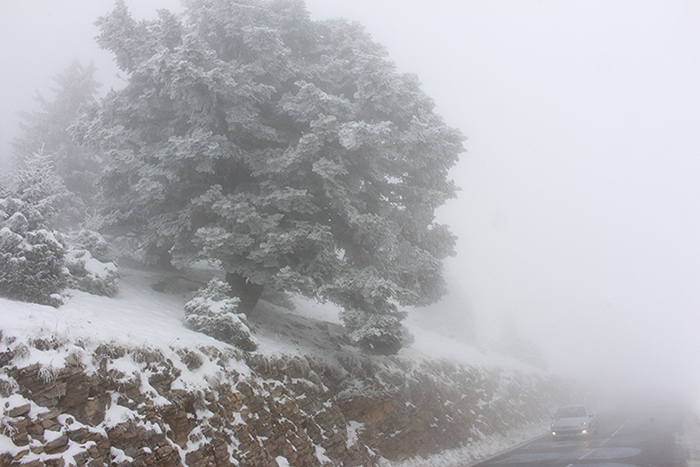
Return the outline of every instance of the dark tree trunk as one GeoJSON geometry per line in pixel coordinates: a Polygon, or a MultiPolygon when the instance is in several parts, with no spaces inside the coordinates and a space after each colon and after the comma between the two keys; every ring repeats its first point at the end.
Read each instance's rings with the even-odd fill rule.
{"type": "Polygon", "coordinates": [[[249,281],[248,279],[237,273],[226,272],[226,280],[232,290],[233,295],[239,298],[238,311],[248,316],[252,311],[259,300],[263,291],[264,285],[254,283],[249,281]]]}

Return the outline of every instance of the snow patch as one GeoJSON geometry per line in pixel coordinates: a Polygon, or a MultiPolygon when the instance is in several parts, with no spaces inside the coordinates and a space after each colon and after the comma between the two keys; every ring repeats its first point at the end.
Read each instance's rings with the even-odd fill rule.
{"type": "Polygon", "coordinates": [[[317,459],[321,465],[333,465],[333,461],[329,458],[326,456],[325,451],[326,452],[324,448],[318,445],[315,445],[315,455],[317,459]]]}
{"type": "Polygon", "coordinates": [[[120,396],[117,392],[112,392],[111,397],[111,403],[105,414],[104,420],[101,425],[107,428],[111,428],[128,421],[134,420],[139,418],[138,414],[132,410],[124,406],[117,404],[120,396]]]}
{"type": "Polygon", "coordinates": [[[125,462],[133,462],[134,460],[133,458],[125,454],[126,453],[122,450],[111,446],[110,451],[112,458],[112,463],[119,464],[125,462]]]}
{"type": "Polygon", "coordinates": [[[347,434],[346,447],[349,449],[357,443],[358,439],[358,433],[364,431],[364,423],[359,422],[355,421],[349,421],[347,428],[347,434]]]}

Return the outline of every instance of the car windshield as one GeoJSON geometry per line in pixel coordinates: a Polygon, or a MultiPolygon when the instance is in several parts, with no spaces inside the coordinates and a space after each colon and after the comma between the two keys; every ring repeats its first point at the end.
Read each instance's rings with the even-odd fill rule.
{"type": "Polygon", "coordinates": [[[584,407],[565,407],[559,409],[556,414],[556,418],[584,417],[586,414],[584,407]]]}

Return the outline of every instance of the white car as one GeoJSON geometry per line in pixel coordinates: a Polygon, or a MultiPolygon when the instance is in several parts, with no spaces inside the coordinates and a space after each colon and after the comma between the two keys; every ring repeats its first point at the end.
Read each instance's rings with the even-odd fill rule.
{"type": "Polygon", "coordinates": [[[559,408],[552,419],[551,430],[552,437],[576,436],[577,435],[585,436],[597,432],[598,428],[597,421],[593,413],[588,407],[581,405],[569,406],[559,408]]]}

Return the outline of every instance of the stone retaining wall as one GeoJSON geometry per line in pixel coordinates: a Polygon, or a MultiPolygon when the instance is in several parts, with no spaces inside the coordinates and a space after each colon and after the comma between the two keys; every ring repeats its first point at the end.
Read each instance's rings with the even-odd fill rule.
{"type": "Polygon", "coordinates": [[[22,366],[23,344],[9,345],[6,337],[5,353],[0,353],[0,395],[3,399],[0,446],[10,446],[9,452],[0,453],[0,466],[64,466],[67,460],[78,466],[128,465],[135,466],[277,466],[280,455],[293,467],[329,465],[348,466],[373,466],[381,456],[394,461],[460,447],[489,435],[545,418],[551,405],[565,396],[566,386],[545,375],[504,369],[479,369],[444,361],[418,361],[397,357],[367,357],[350,353],[325,357],[273,357],[207,348],[193,350],[179,349],[167,356],[154,349],[132,349],[103,345],[91,351],[89,366],[84,356],[69,354],[61,368],[48,369],[38,364],[22,366]],[[219,370],[202,390],[179,389],[182,372],[196,372],[214,364],[219,370]],[[132,374],[120,372],[114,362],[127,360],[139,369],[132,374]],[[245,375],[233,369],[229,362],[242,363],[251,370],[245,375]]]}

